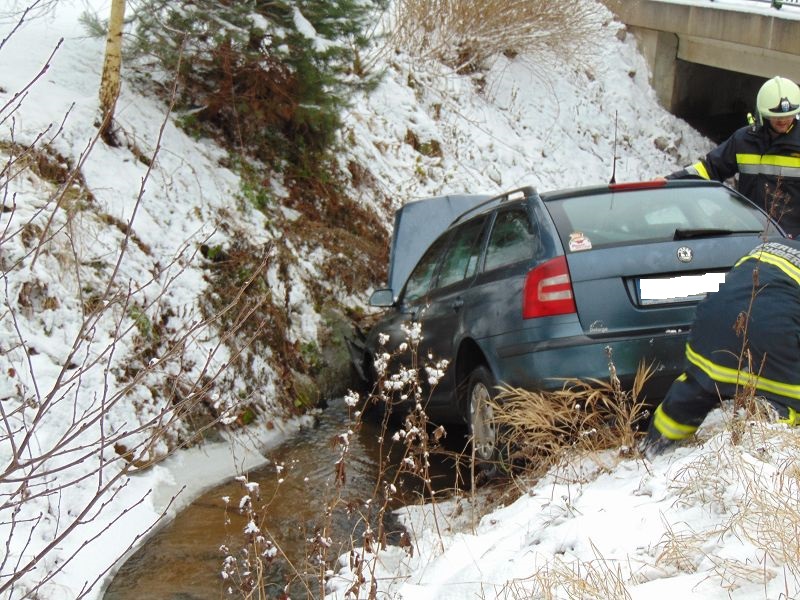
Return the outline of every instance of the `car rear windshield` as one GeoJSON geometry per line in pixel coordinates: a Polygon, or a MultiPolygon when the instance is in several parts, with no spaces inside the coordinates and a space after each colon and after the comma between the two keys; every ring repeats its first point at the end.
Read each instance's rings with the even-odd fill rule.
{"type": "Polygon", "coordinates": [[[765,231],[767,217],[752,205],[722,187],[678,187],[630,190],[561,198],[547,201],[546,205],[553,218],[565,249],[569,252],[577,252],[610,245],[632,244],[663,240],[674,240],[765,231]]]}

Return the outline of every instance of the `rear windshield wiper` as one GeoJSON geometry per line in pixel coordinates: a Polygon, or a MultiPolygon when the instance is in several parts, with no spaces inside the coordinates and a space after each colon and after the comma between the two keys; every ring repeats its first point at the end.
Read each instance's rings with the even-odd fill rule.
{"type": "Polygon", "coordinates": [[[673,240],[678,240],[696,238],[729,235],[735,233],[745,233],[728,229],[708,228],[686,229],[677,228],[674,233],[673,240]]]}

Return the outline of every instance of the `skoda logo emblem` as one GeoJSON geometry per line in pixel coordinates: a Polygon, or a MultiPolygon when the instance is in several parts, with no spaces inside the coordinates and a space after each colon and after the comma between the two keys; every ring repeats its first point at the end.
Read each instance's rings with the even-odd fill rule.
{"type": "Polygon", "coordinates": [[[691,248],[684,246],[677,249],[677,257],[680,262],[687,263],[692,261],[693,257],[693,252],[691,248]]]}

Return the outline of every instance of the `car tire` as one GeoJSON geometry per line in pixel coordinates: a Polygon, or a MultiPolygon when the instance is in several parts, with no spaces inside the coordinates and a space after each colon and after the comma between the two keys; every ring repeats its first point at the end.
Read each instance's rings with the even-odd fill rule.
{"type": "Polygon", "coordinates": [[[482,365],[472,371],[467,380],[465,410],[469,436],[476,467],[486,474],[490,474],[498,471],[498,437],[494,414],[490,401],[495,395],[495,384],[494,379],[488,369],[482,365]]]}

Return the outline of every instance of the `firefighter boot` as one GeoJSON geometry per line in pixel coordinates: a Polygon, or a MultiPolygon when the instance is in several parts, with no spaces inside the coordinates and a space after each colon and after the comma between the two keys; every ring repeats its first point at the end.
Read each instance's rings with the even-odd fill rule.
{"type": "Polygon", "coordinates": [[[650,423],[646,437],[639,443],[639,450],[647,459],[652,460],[657,456],[672,448],[676,442],[665,437],[650,423]]]}

